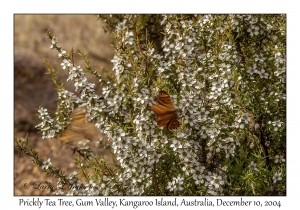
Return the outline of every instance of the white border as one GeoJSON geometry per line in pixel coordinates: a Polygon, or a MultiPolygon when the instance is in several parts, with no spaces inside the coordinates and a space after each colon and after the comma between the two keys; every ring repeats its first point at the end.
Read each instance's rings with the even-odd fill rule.
{"type": "MultiPolygon", "coordinates": [[[[148,1],[134,0],[125,1],[120,0],[108,1],[69,1],[36,1],[29,0],[25,1],[5,1],[1,6],[1,36],[2,40],[1,57],[2,62],[0,87],[3,94],[1,102],[1,116],[4,116],[1,122],[1,131],[5,134],[1,139],[2,146],[1,157],[1,179],[2,183],[0,186],[1,199],[0,204],[3,207],[20,207],[18,204],[20,198],[27,199],[32,199],[32,197],[13,197],[13,103],[13,39],[14,35],[13,14],[18,13],[93,13],[165,13],[287,13],[287,102],[288,106],[287,115],[287,178],[287,197],[271,197],[272,200],[280,199],[283,206],[279,209],[288,209],[288,207],[298,207],[299,193],[299,182],[297,181],[299,169],[299,135],[298,131],[300,126],[298,122],[299,117],[300,103],[298,99],[300,87],[297,87],[300,78],[298,61],[300,56],[299,49],[299,23],[300,17],[296,1],[262,0],[243,1],[239,0],[231,1],[225,0],[211,1],[187,0],[183,1],[165,0],[167,1],[155,0],[148,1]]],[[[265,200],[269,197],[245,197],[249,199],[265,200]]],[[[234,199],[236,197],[224,197],[228,200],[234,199]]],[[[139,197],[128,197],[133,200],[141,198],[139,197]]],[[[75,200],[78,198],[65,198],[71,200],[75,200]]],[[[41,197],[41,199],[46,199],[46,197],[41,197]]],[[[58,199],[56,196],[51,198],[58,199]]],[[[141,197],[144,199],[149,197],[141,197]]],[[[88,199],[95,199],[90,197],[88,199]]]]}

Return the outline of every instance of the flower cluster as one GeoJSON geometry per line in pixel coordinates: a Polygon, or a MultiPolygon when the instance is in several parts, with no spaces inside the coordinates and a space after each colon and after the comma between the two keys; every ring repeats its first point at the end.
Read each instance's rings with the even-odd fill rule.
{"type": "Polygon", "coordinates": [[[48,169],[50,165],[51,167],[52,164],[50,158],[48,158],[48,160],[43,162],[43,164],[41,168],[44,169],[48,169]]]}
{"type": "MultiPolygon", "coordinates": [[[[87,104],[88,114],[96,123],[96,127],[112,141],[112,150],[119,164],[119,168],[113,176],[103,175],[100,180],[88,180],[83,191],[71,191],[68,195],[133,195],[154,194],[153,189],[158,193],[173,194],[171,193],[187,194],[190,190],[185,186],[193,186],[208,195],[217,195],[232,194],[227,179],[234,170],[234,165],[227,165],[239,158],[247,163],[250,170],[257,171],[256,163],[252,161],[256,154],[245,154],[239,150],[243,140],[252,132],[251,138],[255,139],[260,138],[259,132],[253,131],[254,123],[261,125],[267,122],[261,116],[268,116],[269,126],[260,127],[261,131],[266,128],[264,133],[273,132],[272,137],[282,138],[278,128],[285,128],[285,122],[276,118],[277,113],[281,119],[285,117],[284,109],[273,109],[285,103],[285,53],[281,39],[276,36],[276,29],[284,33],[284,28],[278,29],[267,21],[267,17],[256,15],[198,15],[187,18],[180,18],[175,15],[166,15],[161,18],[161,26],[164,30],[164,37],[162,41],[162,51],[160,52],[140,36],[137,16],[126,15],[123,21],[115,25],[115,55],[112,61],[115,80],[110,83],[102,83],[103,88],[101,97],[96,94],[94,89],[95,85],[88,82],[83,69],[72,62],[63,49],[57,46],[57,38],[53,35],[51,48],[57,50],[59,58],[63,61],[61,65],[69,74],[68,80],[73,82],[76,90],[80,90],[80,98],[64,90],[58,95],[62,100],[68,98],[71,104],[87,104]],[[156,116],[151,110],[158,92],[161,88],[169,93],[177,110],[182,125],[174,131],[159,128],[155,120],[156,116]],[[271,41],[263,37],[269,36],[271,41]]],[[[44,137],[51,138],[61,130],[42,108],[39,112],[43,121],[39,126],[43,132],[44,137]]],[[[278,174],[272,178],[274,183],[280,180],[278,174]]]]}
{"type": "Polygon", "coordinates": [[[168,189],[171,191],[182,191],[183,189],[182,184],[183,186],[183,178],[179,176],[176,178],[173,177],[173,178],[172,182],[169,182],[167,188],[168,189]]]}
{"type": "Polygon", "coordinates": [[[43,121],[36,126],[36,127],[40,129],[42,132],[42,138],[54,138],[57,133],[61,132],[62,128],[60,125],[56,124],[54,124],[54,121],[50,116],[47,110],[47,109],[41,107],[38,111],[39,115],[39,118],[43,121]]]}

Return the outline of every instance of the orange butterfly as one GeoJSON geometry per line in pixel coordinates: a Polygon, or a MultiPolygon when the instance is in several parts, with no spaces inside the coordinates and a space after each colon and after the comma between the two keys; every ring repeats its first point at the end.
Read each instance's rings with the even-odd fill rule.
{"type": "Polygon", "coordinates": [[[178,120],[177,110],[174,106],[170,97],[166,92],[161,90],[159,93],[158,97],[158,101],[159,105],[152,105],[151,108],[155,113],[158,116],[157,121],[158,126],[163,126],[170,130],[175,129],[180,126],[180,124],[178,120]]]}
{"type": "Polygon", "coordinates": [[[77,141],[85,139],[93,140],[97,140],[100,136],[100,131],[96,128],[94,123],[89,123],[86,118],[86,108],[85,106],[83,107],[79,107],[75,109],[71,115],[71,121],[69,127],[65,130],[58,137],[58,139],[62,141],[67,143],[73,141],[77,141]]]}

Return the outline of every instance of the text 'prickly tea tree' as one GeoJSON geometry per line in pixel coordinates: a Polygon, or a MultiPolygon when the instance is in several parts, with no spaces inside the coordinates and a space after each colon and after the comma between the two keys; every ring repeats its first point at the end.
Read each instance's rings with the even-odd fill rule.
{"type": "MultiPolygon", "coordinates": [[[[56,83],[60,101],[55,121],[45,109],[39,108],[39,115],[42,120],[38,127],[42,132],[44,138],[59,138],[76,144],[76,140],[83,139],[96,140],[95,133],[99,131],[106,135],[111,142],[111,151],[117,161],[115,165],[110,165],[89,150],[89,146],[78,149],[77,161],[83,175],[80,179],[76,172],[68,176],[58,173],[60,178],[55,193],[73,195],[285,195],[286,115],[286,79],[286,34],[285,15],[120,15],[116,16],[100,16],[107,24],[114,36],[115,55],[113,59],[113,79],[105,79],[91,68],[88,59],[81,53],[86,63],[85,68],[79,67],[65,50],[57,45],[57,38],[49,32],[47,33],[52,43],[51,48],[56,50],[62,62],[62,68],[68,72],[70,80],[74,82],[77,94],[68,91],[56,80],[54,72],[49,68],[53,79],[56,83]],[[95,94],[95,84],[89,83],[84,72],[95,74],[102,88],[102,96],[95,94]],[[65,190],[61,187],[66,183],[84,187],[65,190]],[[89,119],[86,124],[85,117],[89,119]]],[[[43,162],[36,157],[37,163],[44,171],[55,170],[50,161],[43,162]]],[[[16,145],[20,150],[26,151],[26,141],[17,140],[16,145]]]]}

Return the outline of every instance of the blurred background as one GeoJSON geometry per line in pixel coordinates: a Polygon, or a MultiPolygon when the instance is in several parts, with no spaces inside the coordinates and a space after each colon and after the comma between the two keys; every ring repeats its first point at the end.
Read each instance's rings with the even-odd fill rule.
{"type": "MultiPolygon", "coordinates": [[[[68,75],[61,69],[59,60],[56,52],[50,49],[50,41],[46,35],[46,31],[49,30],[59,39],[57,45],[60,46],[68,52],[73,48],[74,52],[82,51],[88,54],[92,67],[100,73],[110,73],[112,66],[111,59],[113,58],[114,52],[111,46],[112,36],[104,30],[105,23],[98,19],[96,15],[37,15],[19,14],[14,16],[14,137],[23,138],[28,134],[29,141],[29,145],[33,146],[39,153],[40,158],[46,159],[51,158],[52,166],[61,168],[68,174],[76,170],[75,162],[69,145],[63,145],[59,142],[49,139],[41,139],[42,136],[35,127],[40,121],[37,115],[37,110],[39,106],[46,108],[51,112],[55,111],[57,104],[57,94],[54,86],[44,64],[45,60],[49,61],[52,66],[58,73],[59,79],[65,81],[68,75]]],[[[43,189],[43,181],[50,181],[56,187],[55,178],[47,177],[34,165],[29,158],[23,155],[19,155],[14,151],[14,195],[48,195],[46,189],[43,189]]],[[[80,55],[74,54],[74,63],[83,65],[80,55]]],[[[72,83],[66,83],[65,88],[72,91],[74,88],[72,83]]],[[[98,150],[97,155],[109,156],[103,150],[98,150]]],[[[89,76],[89,81],[93,82],[93,77],[89,76]]],[[[101,87],[97,87],[99,92],[101,87]]]]}

